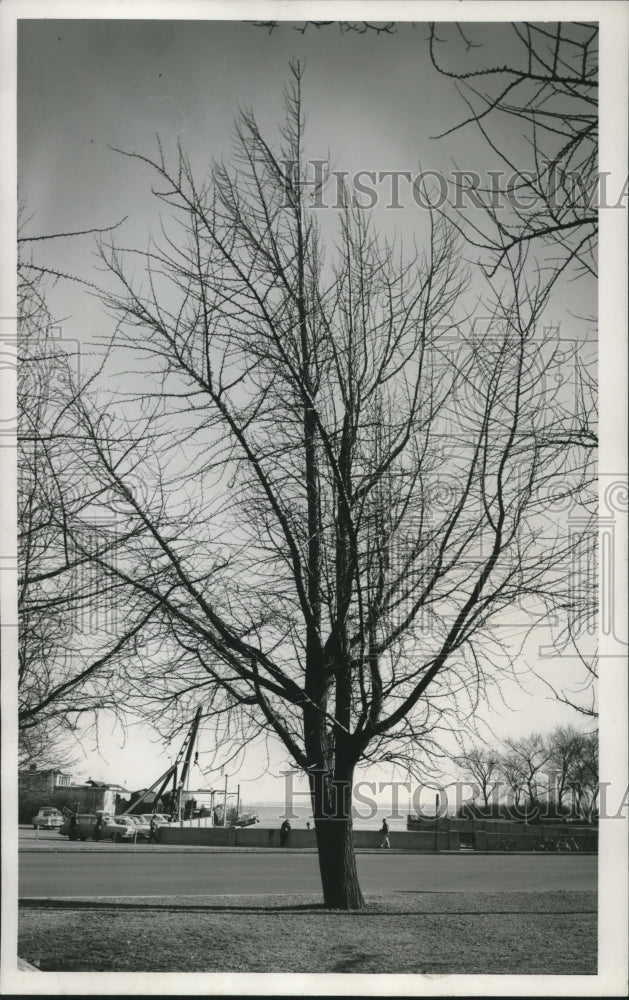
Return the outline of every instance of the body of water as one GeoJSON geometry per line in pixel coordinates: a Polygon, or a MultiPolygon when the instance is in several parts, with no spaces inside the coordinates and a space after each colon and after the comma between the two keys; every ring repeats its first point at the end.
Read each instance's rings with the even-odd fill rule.
{"type": "MultiPolygon", "coordinates": [[[[261,827],[270,828],[279,827],[287,815],[293,829],[305,829],[307,821],[314,828],[311,806],[307,802],[301,801],[295,796],[292,804],[288,807],[281,803],[262,803],[243,806],[242,813],[255,812],[259,818],[261,827]]],[[[401,801],[397,815],[393,814],[391,805],[379,806],[375,812],[371,811],[368,806],[356,804],[354,808],[353,825],[355,830],[379,830],[382,825],[382,820],[386,818],[391,830],[406,830],[406,823],[407,813],[413,811],[401,801]]]]}

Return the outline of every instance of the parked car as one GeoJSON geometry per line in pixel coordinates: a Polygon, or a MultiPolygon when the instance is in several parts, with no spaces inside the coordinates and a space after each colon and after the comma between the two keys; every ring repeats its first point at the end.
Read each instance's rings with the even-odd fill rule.
{"type": "Polygon", "coordinates": [[[59,830],[59,834],[63,836],[68,836],[70,840],[80,840],[84,841],[93,836],[97,818],[96,814],[79,814],[67,815],[64,822],[59,830]]]}
{"type": "Polygon", "coordinates": [[[44,807],[40,808],[37,814],[32,818],[33,829],[43,828],[48,829],[53,829],[61,827],[64,822],[64,817],[60,810],[54,807],[44,807]]]}
{"type": "Polygon", "coordinates": [[[134,823],[129,816],[114,817],[104,812],[102,813],[78,814],[74,824],[72,816],[68,817],[58,832],[62,835],[67,835],[69,839],[84,841],[88,839],[94,839],[98,816],[102,816],[102,823],[97,839],[110,839],[114,842],[121,842],[145,839],[149,835],[144,833],[143,825],[134,823]]]}
{"type": "Polygon", "coordinates": [[[153,814],[149,813],[147,814],[141,814],[138,818],[142,820],[142,822],[148,824],[150,827],[150,823],[154,815],[158,825],[168,825],[170,822],[170,818],[164,814],[158,813],[153,814]]]}
{"type": "Polygon", "coordinates": [[[151,832],[149,823],[145,821],[142,816],[130,815],[114,816],[114,822],[125,826],[131,831],[130,835],[132,839],[135,833],[135,839],[140,840],[148,840],[151,832]]]}

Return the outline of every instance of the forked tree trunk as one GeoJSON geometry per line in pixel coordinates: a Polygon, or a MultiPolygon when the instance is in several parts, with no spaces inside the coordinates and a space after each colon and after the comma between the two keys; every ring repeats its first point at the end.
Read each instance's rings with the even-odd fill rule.
{"type": "Polygon", "coordinates": [[[325,905],[331,908],[347,910],[364,908],[365,904],[359,884],[353,840],[353,833],[351,816],[344,816],[337,818],[333,817],[315,819],[319,864],[325,905]]]}

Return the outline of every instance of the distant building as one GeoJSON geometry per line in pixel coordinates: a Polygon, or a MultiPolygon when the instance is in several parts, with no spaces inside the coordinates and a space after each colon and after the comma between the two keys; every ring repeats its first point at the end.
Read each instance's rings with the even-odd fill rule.
{"type": "Polygon", "coordinates": [[[127,800],[131,798],[131,793],[127,791],[124,787],[118,784],[94,780],[90,778],[84,785],[78,785],[72,786],[73,790],[79,791],[83,789],[88,790],[88,795],[93,801],[98,803],[91,808],[96,809],[101,809],[106,812],[114,814],[116,811],[116,801],[118,798],[127,800]]]}
{"type": "Polygon", "coordinates": [[[20,805],[19,814],[21,822],[27,821],[33,809],[45,805],[50,805],[82,812],[91,812],[101,810],[114,814],[116,810],[117,799],[128,799],[131,795],[122,785],[89,779],[84,783],[79,783],[74,780],[72,775],[59,769],[38,769],[32,766],[18,772],[18,784],[20,805]]]}
{"type": "Polygon", "coordinates": [[[45,769],[39,770],[36,765],[31,765],[28,769],[18,770],[18,781],[20,792],[38,794],[53,793],[59,790],[67,788],[72,784],[72,775],[59,769],[45,769]]]}

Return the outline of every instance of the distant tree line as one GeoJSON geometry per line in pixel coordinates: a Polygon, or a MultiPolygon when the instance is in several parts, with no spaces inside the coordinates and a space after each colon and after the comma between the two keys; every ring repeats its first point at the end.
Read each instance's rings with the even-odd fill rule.
{"type": "Polygon", "coordinates": [[[599,775],[597,731],[583,732],[572,726],[557,726],[548,734],[537,733],[518,739],[508,739],[497,749],[473,747],[455,758],[473,789],[472,801],[463,804],[457,814],[462,817],[520,818],[532,822],[548,819],[569,818],[591,821],[595,818],[599,775]]]}

